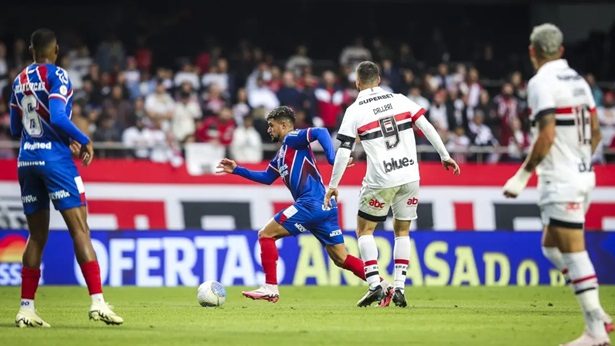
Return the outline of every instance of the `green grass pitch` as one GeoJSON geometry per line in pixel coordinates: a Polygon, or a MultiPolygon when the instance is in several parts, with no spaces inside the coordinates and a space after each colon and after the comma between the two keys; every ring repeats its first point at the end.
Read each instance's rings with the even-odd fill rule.
{"type": "MultiPolygon", "coordinates": [[[[0,287],[0,345],[191,345],[427,345],[556,345],[576,338],[583,331],[583,324],[576,300],[567,287],[407,287],[407,295],[410,307],[403,309],[392,306],[385,308],[359,308],[354,305],[364,292],[365,287],[347,287],[315,286],[303,287],[281,286],[281,300],[277,304],[246,299],[240,295],[241,287],[227,287],[227,301],[221,308],[201,308],[196,301],[196,289],[192,287],[168,288],[105,288],[105,296],[125,320],[123,326],[110,326],[88,320],[89,297],[85,288],[42,286],[37,294],[37,308],[41,316],[52,325],[52,329],[19,329],[14,327],[14,318],[19,304],[19,287],[0,287]]],[[[615,286],[601,286],[600,292],[603,305],[608,312],[615,314],[615,286]]]]}

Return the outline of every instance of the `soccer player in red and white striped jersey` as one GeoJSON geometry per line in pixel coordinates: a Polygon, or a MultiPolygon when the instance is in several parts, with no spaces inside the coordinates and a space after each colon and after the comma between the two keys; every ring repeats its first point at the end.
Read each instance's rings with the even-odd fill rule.
{"type": "Polygon", "coordinates": [[[535,27],[530,37],[529,55],[537,72],[528,84],[528,95],[534,138],[531,151],[518,172],[508,180],[503,189],[504,196],[514,198],[522,191],[535,169],[538,176],[539,205],[544,226],[542,247],[544,255],[568,277],[582,310],[586,326],[583,336],[565,345],[574,346],[611,344],[607,333],[613,330],[613,323],[600,304],[598,293],[598,282],[594,268],[585,247],[583,230],[586,212],[590,202],[590,194],[595,185],[595,174],[592,167],[592,156],[601,139],[599,124],[596,115],[594,100],[588,84],[562,57],[564,51],[562,33],[556,26],[547,23],[535,27]]]}

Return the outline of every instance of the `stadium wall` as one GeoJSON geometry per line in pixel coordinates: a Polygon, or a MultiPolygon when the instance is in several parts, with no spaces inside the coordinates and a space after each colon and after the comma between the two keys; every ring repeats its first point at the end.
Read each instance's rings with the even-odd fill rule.
{"type": "MultiPolygon", "coordinates": [[[[257,232],[251,230],[231,231],[144,232],[136,231],[112,232],[96,231],[91,234],[100,265],[103,284],[113,286],[195,286],[207,279],[217,280],[226,285],[256,285],[265,282],[259,262],[257,232]]],[[[451,286],[564,285],[563,276],[550,265],[540,252],[540,232],[478,232],[474,234],[445,232],[413,232],[408,284],[419,286],[451,286]]],[[[307,234],[286,238],[276,242],[279,249],[278,278],[283,285],[362,285],[361,281],[350,273],[334,266],[316,238],[307,234]]],[[[68,232],[51,232],[43,259],[42,283],[50,285],[68,285],[85,284],[72,251],[72,243],[68,232]]],[[[19,285],[21,281],[21,255],[28,233],[24,231],[0,231],[0,285],[19,285]]],[[[587,236],[588,250],[595,266],[601,284],[615,284],[615,232],[589,232],[587,236]]],[[[388,280],[392,280],[393,266],[391,258],[394,239],[393,232],[376,232],[376,242],[379,249],[381,273],[388,280]]],[[[357,255],[358,249],[355,235],[347,231],[344,241],[350,252],[357,255]]]]}
{"type": "MultiPolygon", "coordinates": [[[[190,176],[184,166],[176,167],[144,161],[98,160],[88,168],[79,168],[86,185],[90,227],[95,230],[218,230],[259,229],[277,211],[292,203],[292,196],[279,179],[271,186],[256,184],[234,175],[210,175],[190,176]]],[[[518,169],[518,164],[480,165],[463,165],[461,175],[457,178],[434,163],[421,163],[421,187],[419,199],[419,217],[413,228],[424,230],[455,231],[521,231],[541,229],[537,200],[536,179],[532,179],[527,190],[514,200],[503,198],[500,187],[518,169]]],[[[597,187],[592,194],[592,203],[587,215],[586,228],[591,231],[615,231],[615,165],[596,165],[597,187]]],[[[22,207],[15,160],[0,160],[0,229],[24,229],[26,225],[22,207]]],[[[356,227],[356,212],[361,181],[365,170],[365,163],[359,163],[347,171],[340,188],[340,221],[342,229],[351,230],[356,227]]],[[[59,229],[66,228],[59,213],[52,211],[50,228],[59,229]]],[[[331,165],[319,163],[326,181],[330,175],[331,165]]],[[[380,228],[392,230],[392,222],[390,217],[380,228]]],[[[264,164],[248,165],[251,169],[264,169],[264,164]]]]}

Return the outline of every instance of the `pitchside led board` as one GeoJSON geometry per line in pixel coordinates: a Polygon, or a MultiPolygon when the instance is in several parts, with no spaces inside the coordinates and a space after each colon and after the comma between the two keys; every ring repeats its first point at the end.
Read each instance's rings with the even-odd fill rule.
{"type": "MultiPolygon", "coordinates": [[[[264,282],[264,275],[260,270],[257,231],[186,231],[182,232],[96,231],[92,234],[104,284],[114,286],[136,285],[141,286],[197,286],[205,280],[216,280],[226,285],[257,285],[264,282]]],[[[471,234],[456,232],[412,232],[413,243],[408,274],[408,285],[486,285],[490,286],[509,285],[564,285],[563,278],[540,253],[540,232],[479,232],[471,234]]],[[[295,285],[362,285],[361,281],[349,272],[339,269],[329,261],[319,242],[309,233],[277,241],[280,253],[278,276],[282,284],[295,285]]],[[[67,231],[53,231],[50,236],[43,260],[42,284],[67,285],[84,284],[79,267],[74,258],[70,236],[67,231]]],[[[0,285],[20,285],[20,261],[27,235],[25,231],[0,231],[0,285]]],[[[588,250],[595,266],[600,282],[604,284],[615,284],[615,232],[592,232],[587,234],[588,250]]],[[[392,232],[382,231],[376,234],[381,268],[386,268],[386,272],[380,272],[384,278],[390,280],[393,269],[392,254],[394,237],[392,232]]],[[[353,233],[346,233],[345,238],[350,253],[358,254],[357,242],[353,233]]]]}

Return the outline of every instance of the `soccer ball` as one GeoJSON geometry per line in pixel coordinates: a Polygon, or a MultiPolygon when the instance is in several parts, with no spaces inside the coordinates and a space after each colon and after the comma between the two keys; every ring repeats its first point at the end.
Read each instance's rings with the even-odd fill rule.
{"type": "Polygon", "coordinates": [[[211,307],[220,306],[225,303],[226,297],[226,291],[224,287],[220,282],[209,280],[204,282],[198,287],[197,292],[197,300],[201,306],[206,307],[211,307]]]}

